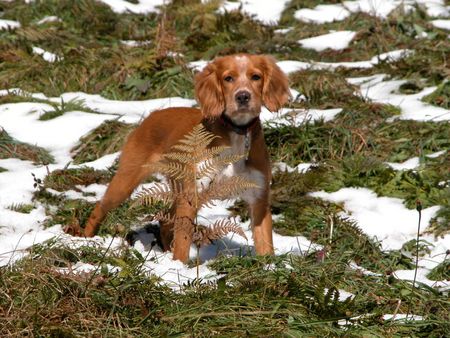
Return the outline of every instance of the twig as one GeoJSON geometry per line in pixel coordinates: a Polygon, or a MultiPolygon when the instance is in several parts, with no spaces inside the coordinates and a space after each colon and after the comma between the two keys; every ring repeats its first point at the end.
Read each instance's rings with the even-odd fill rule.
{"type": "Polygon", "coordinates": [[[419,215],[418,226],[417,230],[416,245],[416,253],[415,270],[413,282],[413,287],[415,287],[416,280],[418,267],[419,253],[419,245],[420,231],[421,217],[422,205],[420,201],[418,199],[416,202],[416,210],[418,211],[419,215]]]}
{"type": "Polygon", "coordinates": [[[422,205],[420,200],[416,200],[416,210],[418,211],[419,215],[418,226],[417,230],[416,243],[416,251],[415,268],[411,297],[410,304],[409,304],[407,313],[406,318],[407,319],[410,313],[412,302],[412,298],[414,294],[414,291],[416,287],[416,281],[418,268],[419,252],[419,245],[420,231],[421,217],[422,205]]]}

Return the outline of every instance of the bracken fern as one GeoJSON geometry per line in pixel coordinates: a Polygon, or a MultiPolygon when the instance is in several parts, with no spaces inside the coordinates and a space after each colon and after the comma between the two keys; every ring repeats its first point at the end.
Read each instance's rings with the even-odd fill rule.
{"type": "MultiPolygon", "coordinates": [[[[169,207],[180,201],[188,203],[197,213],[202,206],[213,206],[216,200],[225,200],[236,197],[245,190],[258,187],[256,184],[240,176],[223,177],[220,173],[225,167],[242,159],[244,155],[229,154],[225,153],[229,147],[224,146],[210,147],[211,142],[218,137],[206,130],[200,123],[177,144],[172,147],[172,151],[163,155],[163,160],[151,165],[152,171],[160,172],[167,177],[168,183],[156,183],[153,187],[143,189],[137,196],[134,205],[151,205],[157,201],[162,201],[169,207]]],[[[174,224],[175,234],[179,231],[187,232],[191,234],[195,245],[199,248],[203,245],[209,244],[213,241],[221,238],[231,232],[246,238],[245,234],[238,224],[230,219],[219,220],[206,227],[198,224],[197,217],[193,220],[182,217],[177,217],[166,211],[160,211],[152,219],[174,224]]]]}

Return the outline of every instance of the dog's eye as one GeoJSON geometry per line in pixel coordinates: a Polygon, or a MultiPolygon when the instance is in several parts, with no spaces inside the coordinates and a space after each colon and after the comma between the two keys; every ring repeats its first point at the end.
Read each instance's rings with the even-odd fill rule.
{"type": "Polygon", "coordinates": [[[229,82],[233,82],[233,80],[234,80],[232,76],[226,76],[224,79],[224,81],[229,82]]]}
{"type": "Polygon", "coordinates": [[[253,74],[255,75],[252,75],[251,80],[256,81],[260,80],[261,78],[261,76],[257,74],[253,74]]]}

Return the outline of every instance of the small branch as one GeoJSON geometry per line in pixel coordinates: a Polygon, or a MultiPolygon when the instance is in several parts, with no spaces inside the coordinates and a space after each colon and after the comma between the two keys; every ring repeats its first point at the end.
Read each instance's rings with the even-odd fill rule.
{"type": "Polygon", "coordinates": [[[416,280],[418,267],[419,253],[419,245],[420,231],[421,217],[422,205],[420,201],[418,200],[417,199],[416,206],[416,210],[418,211],[419,215],[418,226],[417,230],[416,245],[416,255],[415,268],[415,272],[413,282],[413,287],[415,287],[416,280]]]}
{"type": "Polygon", "coordinates": [[[409,304],[407,313],[406,317],[407,319],[410,313],[412,301],[412,297],[414,296],[414,291],[416,287],[416,282],[418,266],[419,256],[419,245],[420,231],[421,217],[422,205],[420,200],[416,200],[416,210],[418,211],[419,215],[417,231],[416,242],[416,251],[415,268],[411,297],[410,304],[409,304]]]}

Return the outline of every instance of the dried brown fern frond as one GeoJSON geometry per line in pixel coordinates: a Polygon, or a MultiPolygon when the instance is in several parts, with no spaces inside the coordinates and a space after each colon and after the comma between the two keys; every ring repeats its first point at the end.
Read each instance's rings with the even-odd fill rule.
{"type": "Polygon", "coordinates": [[[196,171],[197,177],[206,177],[213,178],[216,174],[229,165],[237,162],[243,158],[243,155],[235,154],[227,154],[229,155],[217,156],[213,158],[210,158],[200,163],[196,171]]]}
{"type": "Polygon", "coordinates": [[[173,150],[174,149],[193,154],[197,153],[207,148],[207,146],[215,139],[219,137],[211,133],[206,130],[202,124],[199,124],[194,127],[192,131],[182,139],[181,139],[177,145],[173,146],[173,150]]]}
{"type": "Polygon", "coordinates": [[[244,178],[240,176],[231,176],[229,177],[224,177],[218,180],[211,182],[208,187],[203,190],[199,193],[198,198],[199,206],[214,206],[214,200],[224,200],[234,198],[243,192],[249,189],[253,189],[260,188],[257,184],[244,178]]]}
{"type": "Polygon", "coordinates": [[[152,219],[160,222],[169,223],[173,223],[175,227],[175,232],[179,230],[187,231],[186,230],[193,232],[194,225],[193,220],[186,217],[177,217],[176,215],[172,215],[168,213],[163,211],[159,211],[151,217],[152,219]]]}
{"type": "Polygon", "coordinates": [[[165,9],[162,14],[158,23],[155,40],[156,42],[156,54],[158,59],[166,58],[168,54],[173,51],[176,45],[176,35],[171,21],[167,14],[165,9]]]}
{"type": "Polygon", "coordinates": [[[176,216],[163,211],[159,211],[151,217],[153,220],[161,222],[170,223],[175,223],[176,217],[176,216]]]}
{"type": "Polygon", "coordinates": [[[152,172],[160,173],[167,176],[172,179],[177,180],[181,180],[186,179],[192,177],[193,172],[192,168],[182,163],[171,161],[166,162],[159,162],[148,165],[148,166],[152,172]]]}
{"type": "Polygon", "coordinates": [[[193,243],[198,247],[209,244],[213,241],[221,238],[225,236],[229,233],[234,233],[248,240],[244,232],[240,226],[235,222],[229,219],[223,219],[217,221],[208,227],[198,227],[197,231],[193,232],[193,243]]]}
{"type": "Polygon", "coordinates": [[[236,162],[243,158],[243,155],[229,154],[222,154],[230,147],[224,146],[219,146],[208,148],[209,145],[217,136],[207,131],[202,124],[200,124],[194,127],[192,131],[171,148],[176,150],[163,155],[164,160],[150,165],[152,172],[159,172],[167,176],[176,180],[195,179],[199,179],[206,176],[211,178],[226,166],[236,162]]]}
{"type": "Polygon", "coordinates": [[[188,163],[195,164],[218,156],[231,147],[225,146],[221,146],[206,148],[209,144],[204,145],[200,145],[193,147],[190,145],[181,145],[179,144],[172,147],[172,149],[176,149],[180,151],[176,152],[171,152],[164,155],[164,159],[173,160],[183,163],[188,163]]]}
{"type": "Polygon", "coordinates": [[[156,183],[151,187],[147,188],[143,188],[140,192],[138,192],[136,197],[132,205],[133,206],[139,206],[143,205],[148,206],[153,204],[158,201],[161,201],[166,204],[172,204],[174,198],[174,192],[170,188],[168,184],[162,183],[156,183]]]}
{"type": "MultiPolygon", "coordinates": [[[[219,177],[219,173],[227,166],[241,160],[245,155],[237,155],[226,151],[230,147],[223,146],[209,147],[212,141],[218,137],[205,129],[203,125],[199,124],[177,144],[172,147],[172,151],[163,155],[163,160],[150,166],[152,171],[165,175],[170,183],[157,185],[151,188],[144,189],[138,196],[138,203],[146,205],[158,200],[186,205],[197,213],[202,206],[214,206],[214,200],[224,200],[236,197],[246,190],[259,188],[257,184],[242,176],[219,177]],[[200,183],[203,178],[210,178],[210,183],[204,185],[200,183]]],[[[231,232],[239,235],[247,239],[244,232],[237,223],[227,219],[217,221],[209,227],[203,227],[199,225],[196,218],[181,217],[162,211],[151,217],[155,220],[174,225],[174,236],[192,236],[194,242],[198,248],[224,236],[231,232]]]]}

